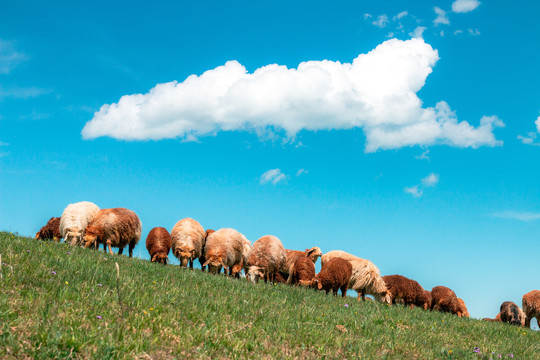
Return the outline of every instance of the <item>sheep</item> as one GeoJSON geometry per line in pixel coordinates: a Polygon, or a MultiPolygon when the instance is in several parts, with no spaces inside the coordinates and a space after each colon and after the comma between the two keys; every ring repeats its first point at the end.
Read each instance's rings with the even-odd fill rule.
{"type": "Polygon", "coordinates": [[[149,233],[146,239],[146,247],[149,253],[151,258],[151,262],[157,262],[166,265],[168,260],[168,254],[170,250],[172,242],[170,233],[165,228],[161,227],[154,227],[149,233]]]}
{"type": "Polygon", "coordinates": [[[41,228],[39,232],[36,232],[35,239],[40,240],[51,239],[55,241],[55,242],[59,242],[62,238],[62,234],[60,232],[60,217],[51,217],[48,221],[46,225],[41,228]]]}
{"type": "Polygon", "coordinates": [[[303,257],[298,257],[289,270],[289,277],[286,284],[291,284],[304,286],[308,286],[311,282],[311,281],[315,276],[315,266],[313,262],[307,257],[301,256],[303,257]]]}
{"type": "Polygon", "coordinates": [[[209,273],[219,273],[222,267],[227,275],[227,269],[232,274],[232,267],[242,261],[247,257],[247,252],[249,251],[251,243],[245,236],[236,230],[229,228],[223,228],[208,235],[206,242],[206,260],[203,264],[203,266],[208,266],[209,273]]]}
{"type": "Polygon", "coordinates": [[[464,315],[460,306],[460,304],[456,295],[452,290],[447,287],[443,286],[436,286],[431,290],[432,298],[432,305],[431,310],[437,310],[443,312],[449,312],[458,315],[460,318],[464,315]]]}
{"type": "Polygon", "coordinates": [[[349,261],[353,268],[353,270],[349,285],[349,288],[355,290],[358,294],[358,300],[365,300],[365,295],[368,294],[373,295],[377,301],[384,303],[391,303],[390,295],[384,281],[381,276],[378,268],[373,263],[368,260],[359,258],[340,250],[335,250],[324,254],[321,258],[321,262],[322,266],[331,259],[339,257],[349,261]]]}
{"type": "Polygon", "coordinates": [[[488,318],[482,318],[483,321],[496,322],[501,322],[501,315],[499,312],[494,319],[488,318]]]}
{"type": "Polygon", "coordinates": [[[293,250],[285,249],[286,255],[286,262],[283,267],[279,271],[284,275],[289,276],[289,271],[291,267],[298,257],[308,257],[315,264],[318,258],[322,255],[322,250],[318,247],[313,247],[310,249],[306,249],[305,251],[293,250]]]}
{"type": "Polygon", "coordinates": [[[461,317],[465,317],[469,318],[470,316],[470,315],[466,307],[464,300],[460,298],[458,298],[459,305],[460,311],[462,315],[461,317]]]}
{"type": "Polygon", "coordinates": [[[430,308],[430,300],[431,296],[427,297],[423,288],[418,282],[401,275],[388,275],[382,277],[387,287],[390,297],[390,301],[393,305],[401,300],[405,306],[411,305],[420,307],[426,310],[430,308]]]}
{"type": "Polygon", "coordinates": [[[133,211],[123,208],[115,208],[111,209],[104,209],[100,210],[92,222],[87,226],[84,237],[85,248],[99,246],[99,243],[106,244],[111,255],[113,255],[112,246],[120,248],[118,254],[121,255],[125,246],[129,244],[129,257],[132,257],[133,250],[141,236],[142,225],[140,219],[133,211]]]}
{"type": "Polygon", "coordinates": [[[432,298],[431,291],[427,290],[424,290],[424,294],[427,302],[427,309],[431,309],[432,307],[432,298]]]}
{"type": "Polygon", "coordinates": [[[540,327],[540,290],[533,290],[528,293],[524,295],[522,299],[522,304],[523,310],[526,315],[525,327],[530,328],[530,322],[532,318],[536,318],[536,319],[540,327]]]}
{"type": "Polygon", "coordinates": [[[193,269],[193,262],[201,256],[203,244],[205,239],[205,232],[200,223],[193,219],[189,218],[181,219],[176,223],[171,232],[172,244],[172,254],[179,259],[181,267],[186,268],[189,262],[190,269],[193,269]]]}
{"type": "Polygon", "coordinates": [[[201,270],[204,272],[206,268],[207,267],[202,265],[206,262],[206,240],[211,233],[216,232],[212,229],[207,229],[205,233],[205,237],[201,251],[201,255],[199,257],[199,261],[201,266],[201,270]]]}
{"type": "Polygon", "coordinates": [[[509,323],[509,324],[521,326],[525,326],[526,322],[526,315],[523,311],[518,305],[510,301],[506,301],[501,304],[500,309],[500,318],[501,322],[509,323]]]}
{"type": "Polygon", "coordinates": [[[337,257],[329,260],[324,263],[321,270],[311,281],[310,286],[319,290],[325,290],[327,295],[331,289],[335,297],[340,289],[343,297],[345,297],[351,278],[353,267],[350,262],[344,259],[337,257]]]}
{"type": "Polygon", "coordinates": [[[255,241],[247,258],[246,269],[247,267],[246,275],[252,282],[257,283],[259,278],[263,278],[265,282],[273,282],[275,279],[275,275],[284,265],[286,261],[286,253],[281,241],[276,236],[270,235],[266,235],[255,241]]]}
{"type": "Polygon", "coordinates": [[[83,236],[88,225],[96,216],[100,210],[98,206],[90,202],[85,201],[77,203],[69,204],[63,211],[60,222],[59,230],[66,243],[79,246],[83,245],[83,236]]]}

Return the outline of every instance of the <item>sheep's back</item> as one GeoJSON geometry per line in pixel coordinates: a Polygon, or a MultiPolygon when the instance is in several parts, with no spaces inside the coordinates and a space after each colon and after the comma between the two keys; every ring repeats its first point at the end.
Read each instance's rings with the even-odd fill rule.
{"type": "Polygon", "coordinates": [[[247,266],[258,266],[266,268],[272,271],[277,271],[285,265],[286,259],[286,255],[285,250],[281,242],[277,237],[270,235],[266,235],[257,240],[253,245],[250,252],[247,263],[247,266]]]}
{"type": "Polygon", "coordinates": [[[166,228],[160,227],[154,227],[149,233],[146,240],[146,246],[149,253],[151,257],[158,253],[163,253],[168,254],[170,250],[171,246],[171,236],[166,228]]]}
{"type": "Polygon", "coordinates": [[[177,248],[189,247],[195,250],[195,258],[200,258],[205,239],[205,231],[198,221],[190,218],[186,218],[177,222],[171,232],[172,248],[175,253],[177,248]]]}
{"type": "Polygon", "coordinates": [[[207,260],[214,255],[222,256],[223,261],[228,268],[238,263],[242,260],[243,250],[246,242],[248,241],[245,236],[236,230],[229,228],[224,228],[216,231],[208,236],[206,243],[206,254],[207,260]]]}
{"type": "Polygon", "coordinates": [[[63,237],[67,236],[66,235],[66,229],[74,228],[79,230],[84,231],[89,224],[97,215],[100,210],[98,206],[90,202],[84,201],[81,202],[70,204],[65,208],[62,214],[60,221],[60,231],[63,237]]]}

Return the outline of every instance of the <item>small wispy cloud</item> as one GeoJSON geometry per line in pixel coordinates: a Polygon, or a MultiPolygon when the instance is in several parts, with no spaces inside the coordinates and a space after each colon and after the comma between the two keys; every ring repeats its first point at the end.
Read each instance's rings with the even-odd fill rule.
{"type": "Polygon", "coordinates": [[[540,219],[540,213],[530,212],[517,211],[513,211],[509,210],[511,211],[504,211],[496,213],[491,214],[492,216],[500,218],[510,219],[524,221],[532,221],[540,219]]]}
{"type": "Polygon", "coordinates": [[[0,146],[9,146],[9,143],[4,142],[0,141],[0,146]]]}
{"type": "Polygon", "coordinates": [[[395,21],[403,18],[408,15],[408,11],[403,11],[393,17],[394,22],[395,21]]]}
{"type": "Polygon", "coordinates": [[[270,183],[274,185],[286,179],[286,175],[282,173],[280,169],[276,168],[277,169],[272,169],[268,170],[261,175],[260,180],[260,184],[265,184],[270,183]]]}
{"type": "Polygon", "coordinates": [[[376,20],[372,22],[372,24],[380,28],[384,28],[388,23],[388,16],[385,14],[381,15],[379,15],[376,20]]]}
{"type": "Polygon", "coordinates": [[[0,39],[0,74],[6,74],[10,73],[12,69],[20,63],[26,60],[27,56],[24,54],[16,51],[13,46],[11,42],[0,39]]]}
{"type": "Polygon", "coordinates": [[[365,21],[366,20],[367,20],[373,17],[372,15],[368,13],[364,13],[363,17],[365,21]]]}
{"type": "Polygon", "coordinates": [[[516,137],[524,144],[538,146],[540,146],[540,143],[536,142],[537,137],[540,132],[540,117],[539,115],[535,122],[536,128],[537,128],[537,132],[528,132],[526,136],[520,135],[516,137]]]}
{"type": "Polygon", "coordinates": [[[434,7],[434,10],[437,16],[433,22],[435,26],[438,26],[439,24],[443,24],[447,25],[451,23],[450,22],[446,12],[442,9],[438,7],[434,7]]]}
{"type": "Polygon", "coordinates": [[[430,160],[429,153],[430,151],[427,147],[424,152],[422,154],[418,155],[415,156],[416,159],[423,160],[430,160]]]}
{"type": "Polygon", "coordinates": [[[436,187],[435,186],[439,181],[439,175],[434,173],[431,173],[425,177],[421,179],[421,183],[417,185],[410,187],[406,187],[404,188],[404,192],[411,195],[415,197],[419,197],[423,195],[425,189],[432,187],[436,187]]]}
{"type": "Polygon", "coordinates": [[[454,35],[459,35],[463,33],[463,30],[457,29],[459,30],[455,30],[454,33],[454,35]]]}
{"type": "Polygon", "coordinates": [[[413,32],[409,33],[410,36],[414,38],[423,38],[423,34],[427,27],[421,26],[417,26],[413,32]]]}
{"type": "Polygon", "coordinates": [[[303,169],[299,169],[296,173],[296,175],[297,177],[303,174],[307,174],[308,172],[308,171],[302,168],[303,169]]]}
{"type": "Polygon", "coordinates": [[[457,0],[452,3],[452,11],[456,13],[466,13],[474,10],[480,5],[480,1],[476,0],[457,0]]]}
{"type": "Polygon", "coordinates": [[[11,88],[7,89],[0,87],[0,99],[4,98],[25,99],[29,98],[33,98],[50,93],[52,91],[49,89],[45,89],[36,87],[18,88],[11,88]]]}
{"type": "Polygon", "coordinates": [[[470,35],[475,36],[479,36],[481,34],[479,30],[477,29],[473,29],[469,28],[468,31],[470,35]]]}

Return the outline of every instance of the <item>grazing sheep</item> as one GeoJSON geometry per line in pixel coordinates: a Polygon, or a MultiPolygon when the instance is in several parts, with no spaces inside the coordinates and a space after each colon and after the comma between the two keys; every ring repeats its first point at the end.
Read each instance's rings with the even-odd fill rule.
{"type": "Polygon", "coordinates": [[[193,262],[201,256],[203,244],[205,239],[205,232],[200,223],[193,219],[189,218],[185,218],[177,222],[171,231],[172,245],[172,254],[179,259],[181,267],[186,268],[189,262],[190,269],[193,269],[193,262]]]}
{"type": "Polygon", "coordinates": [[[461,318],[463,315],[458,299],[456,295],[452,290],[447,287],[441,286],[436,286],[431,290],[432,298],[432,310],[437,310],[443,312],[449,312],[457,315],[461,318]]]}
{"type": "Polygon", "coordinates": [[[342,297],[345,297],[351,278],[353,268],[350,262],[338,257],[325,262],[322,266],[321,270],[310,283],[311,286],[319,290],[325,290],[327,294],[331,289],[335,297],[337,296],[338,289],[341,290],[342,297]]]}
{"type": "Polygon", "coordinates": [[[518,305],[510,301],[506,301],[501,304],[500,309],[500,317],[501,321],[509,324],[521,326],[525,326],[526,322],[526,315],[523,311],[518,305]]]}
{"type": "Polygon", "coordinates": [[[138,216],[131,210],[123,208],[101,209],[91,223],[87,226],[84,237],[85,247],[98,246],[99,243],[106,244],[111,255],[113,255],[112,246],[120,248],[118,254],[122,254],[125,246],[129,244],[129,257],[132,257],[133,250],[141,236],[142,225],[138,216]]]}
{"type": "Polygon", "coordinates": [[[58,242],[62,239],[62,235],[60,232],[60,217],[51,217],[45,226],[42,227],[39,232],[36,233],[35,239],[41,240],[50,239],[55,240],[53,241],[58,242]]]}
{"type": "Polygon", "coordinates": [[[499,312],[494,319],[489,318],[485,318],[481,319],[484,321],[495,322],[501,322],[501,315],[499,312]]]}
{"type": "Polygon", "coordinates": [[[460,298],[458,298],[459,305],[460,311],[460,313],[463,315],[460,317],[465,317],[469,318],[470,316],[470,315],[465,304],[464,300],[460,298]]]}
{"type": "Polygon", "coordinates": [[[83,237],[85,233],[85,230],[90,222],[94,219],[100,210],[98,206],[90,202],[85,201],[77,203],[69,204],[63,211],[60,222],[59,231],[67,244],[82,246],[83,244],[83,237]]]}
{"type": "Polygon", "coordinates": [[[523,310],[526,315],[525,327],[530,328],[530,321],[535,317],[540,327],[540,290],[533,290],[523,296],[522,301],[523,310]]]}
{"type": "Polygon", "coordinates": [[[289,277],[287,281],[287,284],[299,285],[304,286],[309,286],[312,280],[315,276],[315,266],[313,262],[307,257],[302,256],[297,258],[295,262],[291,266],[289,273],[289,277]]]}
{"type": "Polygon", "coordinates": [[[358,294],[358,300],[365,300],[365,295],[369,294],[374,296],[376,300],[385,303],[389,303],[391,302],[389,293],[385,283],[381,276],[378,268],[373,263],[368,260],[357,257],[340,250],[335,250],[324,254],[321,258],[321,262],[322,266],[331,259],[336,258],[342,258],[349,261],[353,268],[353,270],[349,285],[349,288],[355,290],[358,294]]]}
{"type": "Polygon", "coordinates": [[[393,304],[402,301],[405,306],[411,305],[420,307],[426,310],[430,308],[430,299],[426,296],[425,291],[421,285],[416,281],[400,275],[389,275],[382,277],[387,287],[390,297],[390,302],[393,304]]]}
{"type": "Polygon", "coordinates": [[[206,261],[206,240],[211,233],[216,232],[212,229],[207,229],[205,233],[205,237],[201,251],[201,256],[200,254],[199,261],[201,266],[201,270],[204,272],[206,270],[206,266],[203,266],[203,265],[206,261]]]}
{"type": "Polygon", "coordinates": [[[250,248],[250,242],[242,233],[230,228],[223,228],[208,235],[206,242],[206,260],[203,264],[203,266],[208,266],[208,271],[215,274],[219,272],[223,266],[226,275],[228,270],[232,275],[232,267],[237,264],[241,263],[245,259],[250,248]]]}
{"type": "Polygon", "coordinates": [[[275,275],[284,265],[286,261],[286,253],[281,241],[276,236],[270,235],[266,235],[255,241],[248,256],[246,266],[246,275],[252,282],[257,283],[260,278],[263,278],[265,282],[273,282],[275,279],[275,275]]]}
{"type": "Polygon", "coordinates": [[[305,251],[293,250],[285,249],[286,255],[286,262],[283,267],[279,270],[282,274],[287,276],[289,275],[289,271],[291,267],[298,257],[307,257],[315,264],[318,258],[322,255],[322,250],[318,247],[313,247],[310,249],[306,249],[305,251]]]}
{"type": "Polygon", "coordinates": [[[424,294],[426,298],[427,304],[428,305],[426,310],[432,308],[432,298],[431,291],[427,290],[424,290],[424,294]]]}
{"type": "Polygon", "coordinates": [[[170,250],[172,242],[171,236],[166,228],[160,227],[154,227],[149,233],[146,239],[146,247],[149,253],[151,258],[151,262],[157,262],[166,265],[168,258],[168,254],[170,250]]]}

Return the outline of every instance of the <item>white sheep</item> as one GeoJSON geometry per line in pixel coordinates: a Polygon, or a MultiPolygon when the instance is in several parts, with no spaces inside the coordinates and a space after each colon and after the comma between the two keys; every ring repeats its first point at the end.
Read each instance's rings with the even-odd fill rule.
{"type": "Polygon", "coordinates": [[[189,218],[185,218],[177,222],[171,231],[172,245],[172,254],[179,259],[181,267],[187,267],[188,263],[191,269],[193,269],[193,262],[201,256],[206,234],[200,223],[193,219],[189,218]]]}
{"type": "Polygon", "coordinates": [[[95,217],[100,210],[98,206],[93,203],[86,201],[70,204],[64,209],[61,217],[59,229],[67,244],[83,246],[82,240],[87,226],[95,217]]]}
{"type": "Polygon", "coordinates": [[[227,274],[227,269],[232,276],[233,266],[240,264],[247,258],[251,243],[245,236],[236,230],[229,228],[223,228],[208,235],[206,242],[206,262],[202,265],[204,266],[208,265],[209,272],[218,274],[223,266],[225,274],[227,274]]]}

